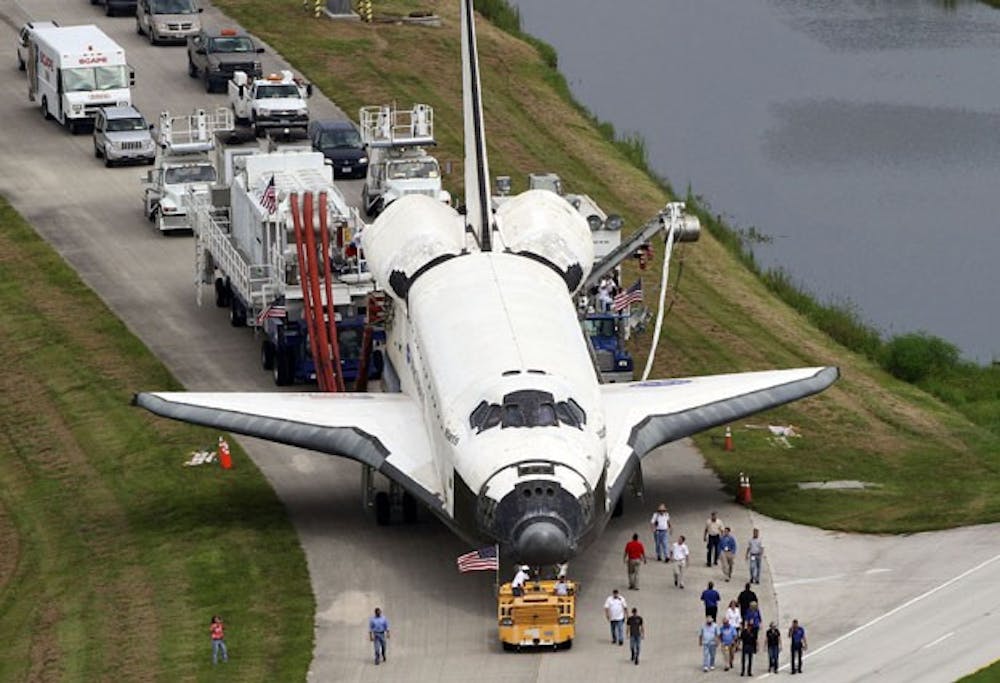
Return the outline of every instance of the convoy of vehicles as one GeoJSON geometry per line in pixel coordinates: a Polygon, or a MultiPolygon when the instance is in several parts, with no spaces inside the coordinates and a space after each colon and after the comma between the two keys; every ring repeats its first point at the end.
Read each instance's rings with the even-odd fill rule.
{"type": "Polygon", "coordinates": [[[376,216],[395,200],[407,194],[422,194],[449,204],[452,196],[443,188],[440,168],[437,160],[426,151],[425,147],[436,144],[433,135],[433,110],[429,105],[415,104],[411,109],[405,110],[387,106],[367,106],[360,110],[360,125],[362,140],[367,147],[368,166],[366,180],[362,193],[363,208],[368,217],[376,216]]]}
{"type": "Polygon", "coordinates": [[[28,58],[26,62],[30,101],[38,103],[45,119],[54,118],[75,134],[85,128],[89,129],[97,110],[102,107],[126,107],[131,105],[131,87],[135,79],[127,63],[124,49],[94,25],[60,27],[55,25],[34,28],[28,32],[28,58]]]}
{"type": "Polygon", "coordinates": [[[364,143],[356,126],[349,120],[314,120],[309,123],[308,136],[313,148],[321,152],[332,163],[335,177],[360,178],[367,176],[369,162],[364,143]]]}
{"type": "Polygon", "coordinates": [[[169,42],[185,42],[189,36],[197,35],[202,29],[199,14],[204,10],[198,7],[195,0],[139,0],[136,9],[136,27],[138,35],[146,35],[152,45],[169,42]]]}
{"type": "Polygon", "coordinates": [[[284,70],[261,78],[249,79],[247,74],[241,71],[235,72],[228,85],[229,100],[237,123],[251,126],[256,136],[260,137],[266,130],[277,130],[289,133],[294,130],[305,134],[309,120],[309,113],[306,99],[311,96],[312,86],[293,76],[292,71],[284,70]]]}
{"type": "Polygon", "coordinates": [[[257,79],[263,75],[262,65],[257,55],[263,53],[264,49],[256,45],[251,37],[232,29],[223,29],[219,31],[203,30],[187,38],[188,75],[194,78],[201,78],[205,86],[206,92],[214,92],[229,82],[238,70],[246,74],[248,78],[257,79]]]}
{"type": "Polygon", "coordinates": [[[105,165],[109,167],[118,162],[137,161],[152,164],[156,156],[156,148],[151,133],[152,127],[137,109],[131,106],[125,107],[108,107],[99,109],[95,116],[93,138],[95,158],[104,159],[105,165]]]}

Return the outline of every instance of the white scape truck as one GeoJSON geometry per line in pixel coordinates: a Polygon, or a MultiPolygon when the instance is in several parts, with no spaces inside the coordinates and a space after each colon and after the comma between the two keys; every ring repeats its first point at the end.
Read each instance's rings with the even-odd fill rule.
{"type": "Polygon", "coordinates": [[[433,110],[429,105],[415,104],[411,109],[405,110],[387,106],[369,106],[361,108],[359,115],[362,140],[367,147],[369,161],[368,172],[362,194],[362,204],[367,216],[376,216],[396,199],[409,194],[422,194],[446,203],[451,204],[451,195],[443,188],[440,168],[437,160],[426,151],[426,147],[436,144],[433,132],[433,110]]]}
{"type": "Polygon", "coordinates": [[[292,71],[284,70],[278,73],[272,73],[263,78],[250,80],[245,72],[236,71],[228,85],[229,98],[237,123],[251,126],[255,134],[260,138],[268,129],[289,133],[293,131],[305,132],[309,122],[309,113],[306,99],[311,96],[312,86],[293,76],[292,71]]]}
{"type": "Polygon", "coordinates": [[[55,118],[72,133],[90,129],[98,107],[131,106],[131,87],[134,83],[134,75],[127,63],[124,49],[94,25],[69,26],[53,26],[36,27],[28,36],[28,58],[26,62],[30,101],[38,103],[45,119],[55,118]]]}
{"type": "Polygon", "coordinates": [[[214,163],[209,154],[215,146],[218,133],[234,130],[232,112],[225,108],[218,108],[212,112],[197,108],[189,115],[174,116],[168,111],[161,112],[157,134],[158,151],[154,167],[144,179],[143,204],[144,215],[162,232],[192,229],[187,206],[193,193],[207,193],[209,186],[216,181],[217,175],[214,163]]]}
{"type": "MultiPolygon", "coordinates": [[[[349,206],[333,180],[332,167],[325,163],[323,153],[307,150],[287,150],[267,151],[234,157],[234,178],[228,186],[214,186],[208,195],[193,195],[191,206],[195,237],[197,295],[201,304],[202,284],[214,284],[216,306],[229,309],[230,323],[235,327],[251,326],[262,334],[261,366],[272,372],[276,385],[316,380],[303,302],[303,283],[300,274],[290,194],[326,193],[328,237],[331,247],[328,255],[334,275],[332,287],[342,372],[345,382],[357,378],[368,297],[376,287],[357,250],[357,233],[363,226],[357,210],[349,206]],[[273,213],[268,206],[273,196],[273,213]]],[[[373,354],[367,375],[373,379],[381,375],[381,354],[373,354]]],[[[318,198],[315,204],[314,233],[320,233],[318,198]]]]}

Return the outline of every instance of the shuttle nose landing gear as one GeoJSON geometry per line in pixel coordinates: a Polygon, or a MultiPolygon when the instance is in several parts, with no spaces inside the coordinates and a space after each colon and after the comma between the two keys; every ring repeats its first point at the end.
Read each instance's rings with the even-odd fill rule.
{"type": "Polygon", "coordinates": [[[400,485],[381,476],[377,476],[377,471],[369,466],[362,466],[362,494],[365,510],[374,514],[376,523],[381,526],[403,523],[409,524],[418,521],[418,505],[416,499],[404,490],[400,485]]]}

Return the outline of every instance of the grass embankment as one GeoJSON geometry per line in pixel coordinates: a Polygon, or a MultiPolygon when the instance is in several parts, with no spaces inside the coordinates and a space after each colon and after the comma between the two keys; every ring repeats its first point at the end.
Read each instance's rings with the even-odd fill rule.
{"type": "MultiPolygon", "coordinates": [[[[681,248],[674,270],[684,269],[654,369],[655,377],[826,364],[840,365],[843,377],[834,388],[817,397],[747,421],[751,424],[795,424],[805,436],[790,440],[792,449],[776,446],[762,430],[734,424],[737,452],[727,455],[719,447],[719,432],[697,438],[709,462],[731,487],[741,469],[753,475],[755,507],[767,514],[829,528],[897,532],[1000,520],[1000,438],[914,386],[893,379],[868,358],[844,349],[776,296],[714,234],[705,234],[699,243],[681,248]],[[861,492],[799,491],[796,481],[857,479],[881,484],[881,488],[861,492]]],[[[362,104],[425,102],[434,106],[439,160],[456,162],[456,171],[446,181],[456,193],[461,183],[461,112],[458,3],[439,0],[379,2],[378,11],[431,9],[443,17],[444,26],[433,28],[379,23],[372,25],[312,19],[296,0],[215,0],[218,6],[280,50],[298,69],[354,117],[362,104]]],[[[613,144],[607,133],[573,101],[551,50],[480,21],[479,34],[491,173],[512,175],[516,191],[525,187],[525,175],[533,171],[558,171],[569,190],[587,192],[609,211],[622,213],[631,227],[637,226],[658,211],[668,199],[662,184],[641,168],[641,144],[613,144]]],[[[643,275],[649,301],[656,289],[659,266],[654,263],[643,275]]],[[[649,335],[637,340],[637,364],[644,362],[649,335]]],[[[629,262],[623,282],[633,282],[639,271],[629,262]]],[[[486,8],[494,17],[503,14],[502,3],[492,2],[486,8]]],[[[508,16],[503,23],[516,32],[516,23],[508,16]]]]}
{"type": "Polygon", "coordinates": [[[192,447],[210,445],[217,434],[153,417],[128,405],[131,393],[143,387],[181,388],[168,372],[9,206],[0,199],[0,363],[3,368],[0,413],[0,625],[0,680],[215,680],[211,670],[208,625],[211,614],[219,613],[227,621],[231,660],[221,677],[230,681],[303,680],[311,658],[314,608],[304,556],[284,509],[260,472],[236,449],[236,468],[224,473],[217,466],[181,467],[192,447]]]}

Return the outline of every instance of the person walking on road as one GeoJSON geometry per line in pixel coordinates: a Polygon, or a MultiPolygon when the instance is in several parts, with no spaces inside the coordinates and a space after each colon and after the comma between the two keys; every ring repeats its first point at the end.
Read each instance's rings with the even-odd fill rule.
{"type": "Polygon", "coordinates": [[[738,595],[737,599],[740,609],[741,617],[745,622],[747,612],[750,608],[750,604],[757,602],[757,595],[752,591],[750,583],[747,583],[744,590],[738,595]]]}
{"type": "Polygon", "coordinates": [[[705,622],[699,630],[698,639],[699,645],[702,649],[703,663],[703,671],[706,672],[715,668],[716,651],[719,642],[720,630],[711,617],[706,617],[705,622]]]}
{"type": "Polygon", "coordinates": [[[627,626],[630,642],[631,656],[631,660],[635,665],[639,665],[639,660],[641,644],[644,637],[644,626],[642,617],[638,615],[637,608],[632,608],[631,615],[627,620],[627,626]]]}
{"type": "Polygon", "coordinates": [[[740,647],[742,652],[741,661],[741,676],[753,676],[752,669],[752,665],[753,657],[757,650],[758,636],[759,630],[746,622],[740,633],[740,647]]]}
{"type": "Polygon", "coordinates": [[[788,634],[791,650],[791,674],[802,673],[802,663],[803,651],[807,649],[807,644],[805,630],[796,619],[792,621],[788,634]]]}
{"type": "Polygon", "coordinates": [[[781,649],[781,634],[775,622],[771,622],[769,628],[766,633],[766,643],[768,651],[768,659],[769,663],[768,672],[778,673],[779,663],[779,656],[781,649]]]}
{"type": "Polygon", "coordinates": [[[381,661],[387,661],[387,644],[386,642],[389,638],[389,623],[386,617],[383,616],[380,608],[376,607],[374,610],[374,616],[369,619],[369,636],[374,648],[374,661],[375,665],[379,665],[381,661]]]}
{"type": "Polygon", "coordinates": [[[210,632],[212,648],[212,665],[216,666],[220,653],[223,663],[228,662],[228,654],[225,642],[224,627],[223,620],[218,615],[213,615],[210,624],[210,632]]]}
{"type": "Polygon", "coordinates": [[[714,622],[717,619],[718,602],[719,604],[721,597],[717,590],[714,589],[714,583],[709,580],[707,587],[702,593],[700,597],[705,606],[705,615],[712,618],[714,622]]]}
{"type": "Polygon", "coordinates": [[[706,566],[718,565],[720,541],[722,533],[725,527],[724,523],[718,518],[717,513],[713,511],[706,523],[702,539],[706,542],[707,554],[706,566]]]}
{"type": "Polygon", "coordinates": [[[751,602],[744,616],[743,621],[744,627],[750,627],[756,630],[760,630],[762,623],[762,616],[759,610],[758,603],[756,601],[751,602]]]}
{"type": "Polygon", "coordinates": [[[605,614],[610,626],[612,644],[624,645],[624,623],[626,616],[627,604],[623,596],[620,595],[618,590],[614,589],[611,594],[606,600],[604,607],[605,614]]]}
{"type": "Polygon", "coordinates": [[[738,630],[741,628],[742,622],[742,613],[736,600],[730,600],[728,607],[725,613],[724,618],[728,620],[730,624],[738,630]]]}
{"type": "Polygon", "coordinates": [[[646,557],[644,547],[637,533],[632,535],[632,539],[625,546],[623,558],[627,566],[628,574],[628,588],[631,590],[639,590],[639,574],[640,564],[646,564],[646,557]]]}
{"type": "Polygon", "coordinates": [[[734,653],[738,643],[739,633],[739,628],[730,622],[729,619],[724,619],[723,625],[720,629],[720,641],[722,648],[722,653],[724,669],[726,672],[733,667],[734,653]]]}
{"type": "Polygon", "coordinates": [[[690,552],[685,541],[685,536],[681,535],[671,548],[671,561],[673,565],[673,571],[674,585],[680,589],[684,589],[684,570],[686,566],[690,552]]]}
{"type": "Polygon", "coordinates": [[[672,528],[670,517],[665,504],[661,503],[652,517],[650,523],[653,531],[655,548],[657,561],[662,561],[669,562],[670,558],[670,532],[672,528]]]}
{"type": "Polygon", "coordinates": [[[722,570],[726,582],[730,581],[732,575],[735,557],[737,550],[737,543],[735,537],[733,536],[729,527],[725,527],[724,531],[720,539],[720,548],[722,556],[722,570]]]}
{"type": "Polygon", "coordinates": [[[752,537],[748,542],[745,556],[748,561],[750,573],[750,583],[760,584],[761,563],[764,552],[762,540],[760,538],[759,529],[754,528],[752,533],[752,537]]]}

